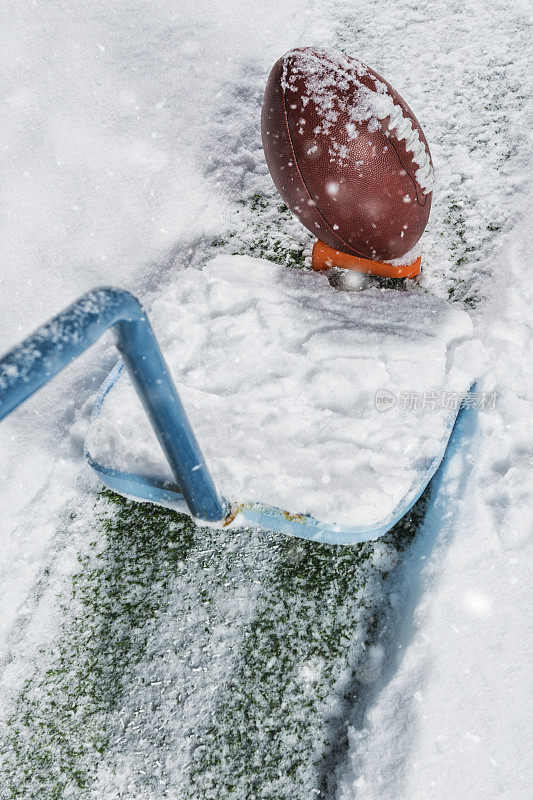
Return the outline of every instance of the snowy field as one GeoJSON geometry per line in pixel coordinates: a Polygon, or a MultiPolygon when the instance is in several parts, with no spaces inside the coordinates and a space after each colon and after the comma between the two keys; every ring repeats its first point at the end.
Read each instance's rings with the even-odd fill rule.
{"type": "Polygon", "coordinates": [[[195,527],[186,517],[126,502],[102,491],[82,459],[82,444],[96,390],[117,357],[108,338],[0,425],[0,730],[0,798],[174,799],[343,800],[524,800],[533,794],[531,758],[533,637],[530,585],[533,562],[532,377],[531,197],[530,10],[528,3],[385,0],[377,6],[367,0],[173,3],[169,0],[25,4],[4,0],[0,7],[1,126],[0,352],[83,292],[102,283],[133,290],[149,308],[176,289],[183,269],[200,269],[219,253],[261,257],[289,267],[307,267],[311,238],[280,203],[263,160],[259,124],[262,93],[271,64],[289,48],[305,43],[339,48],[376,68],[404,96],[424,128],[434,158],[436,181],[431,218],[422,243],[425,289],[469,312],[488,356],[477,390],[496,395],[496,406],[469,412],[464,419],[465,450],[456,453],[407,518],[382,540],[352,548],[317,545],[248,530],[223,532],[195,527]]]}

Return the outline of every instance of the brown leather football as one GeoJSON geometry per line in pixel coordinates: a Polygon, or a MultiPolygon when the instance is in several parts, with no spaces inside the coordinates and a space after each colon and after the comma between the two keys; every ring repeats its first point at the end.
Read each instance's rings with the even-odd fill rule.
{"type": "Polygon", "coordinates": [[[308,47],[292,50],[276,62],[269,76],[263,101],[261,127],[264,152],[272,178],[282,198],[305,226],[321,240],[336,249],[359,257],[383,260],[399,259],[416,244],[425,228],[430,212],[433,183],[433,168],[428,145],[417,119],[402,98],[379,74],[356,59],[337,52],[308,47]]]}

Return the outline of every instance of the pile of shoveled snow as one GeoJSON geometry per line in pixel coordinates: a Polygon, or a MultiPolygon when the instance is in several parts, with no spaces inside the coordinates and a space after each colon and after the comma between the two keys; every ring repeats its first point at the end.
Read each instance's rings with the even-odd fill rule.
{"type": "MultiPolygon", "coordinates": [[[[426,293],[371,289],[359,293],[335,292],[324,275],[294,271],[250,257],[221,255],[209,262],[203,270],[186,269],[155,304],[150,317],[219,491],[233,501],[258,501],[339,525],[376,523],[386,517],[406,495],[417,489],[431,463],[440,458],[457,402],[468,389],[478,366],[480,352],[469,315],[426,293]]],[[[171,472],[125,371],[104,401],[101,415],[93,422],[87,442],[92,458],[109,468],[172,480],[171,472]]]]}

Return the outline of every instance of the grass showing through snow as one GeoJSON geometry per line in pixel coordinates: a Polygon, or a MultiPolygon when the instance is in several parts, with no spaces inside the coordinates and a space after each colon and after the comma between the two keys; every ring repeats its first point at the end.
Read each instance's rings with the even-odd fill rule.
{"type": "Polygon", "coordinates": [[[89,797],[100,779],[118,792],[122,758],[128,758],[127,796],[163,797],[179,787],[180,798],[257,797],[272,800],[325,795],[329,761],[343,745],[358,672],[378,621],[384,574],[413,535],[424,508],[424,501],[382,541],[349,548],[320,545],[255,531],[225,532],[197,528],[188,517],[163,509],[133,503],[106,491],[98,502],[97,518],[100,534],[81,557],[68,594],[60,598],[63,625],[57,638],[40,652],[34,675],[26,680],[4,736],[1,797],[48,798],[89,797]],[[221,671],[212,669],[217,651],[235,620],[228,620],[227,601],[237,605],[244,598],[244,624],[221,671]],[[206,713],[200,727],[177,721],[206,696],[206,713]],[[171,677],[182,669],[188,674],[184,688],[171,677]],[[201,656],[189,665],[188,652],[195,643],[201,656]],[[255,582],[257,595],[248,590],[255,582]]]}

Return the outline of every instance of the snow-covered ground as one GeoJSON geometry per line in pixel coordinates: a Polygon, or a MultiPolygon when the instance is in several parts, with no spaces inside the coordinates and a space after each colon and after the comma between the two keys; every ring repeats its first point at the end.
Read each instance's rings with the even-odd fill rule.
{"type": "Polygon", "coordinates": [[[532,696],[533,624],[529,587],[533,555],[531,440],[533,435],[531,407],[532,376],[526,374],[531,360],[531,311],[533,292],[523,281],[531,246],[530,223],[520,222],[493,255],[495,267],[505,268],[505,276],[495,279],[500,292],[490,308],[490,320],[482,328],[493,362],[479,388],[498,392],[498,408],[488,411],[470,412],[466,430],[470,452],[454,453],[441,477],[437,501],[430,510],[391,590],[396,611],[389,663],[377,683],[363,725],[351,731],[350,765],[341,782],[338,798],[504,798],[529,798],[533,785],[533,770],[529,756],[533,718],[532,696]]]}
{"type": "Polygon", "coordinates": [[[5,0],[0,10],[1,151],[0,346],[1,352],[84,290],[105,282],[131,288],[150,306],[188,265],[199,268],[219,249],[295,263],[310,238],[280,207],[262,159],[259,134],[260,96],[271,64],[290,47],[310,43],[343,48],[384,74],[413,107],[430,143],[436,169],[435,204],[423,245],[426,288],[469,309],[490,357],[478,389],[497,393],[497,405],[473,416],[470,453],[452,457],[425,520],[423,503],[396,536],[348,553],[248,532],[214,534],[158,510],[149,519],[137,509],[100,498],[80,454],[94,392],[115,358],[111,344],[102,344],[1,424],[0,530],[2,797],[291,798],[527,798],[533,790],[528,748],[532,733],[532,618],[527,581],[533,564],[531,442],[531,319],[529,194],[528,9],[525,3],[438,0],[421,5],[408,0],[285,2],[86,2],[25,5],[5,0]]]}

